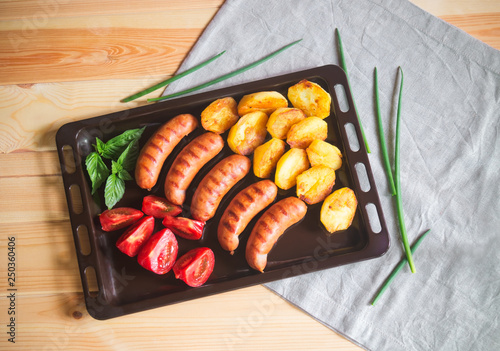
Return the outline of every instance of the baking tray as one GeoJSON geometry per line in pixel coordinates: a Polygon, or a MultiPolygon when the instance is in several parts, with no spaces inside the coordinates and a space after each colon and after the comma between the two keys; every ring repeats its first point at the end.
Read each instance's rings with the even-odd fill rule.
{"type": "MultiPolygon", "coordinates": [[[[106,319],[240,288],[377,257],[383,255],[389,247],[389,238],[378,195],[355,111],[350,91],[344,71],[334,64],[230,87],[66,124],[57,131],[56,140],[86,305],[90,315],[97,319],[106,319]],[[231,189],[223,199],[214,218],[207,222],[203,236],[198,242],[178,238],[179,257],[191,249],[203,246],[210,247],[215,255],[215,268],[209,280],[202,287],[192,288],[180,280],[175,279],[172,271],[164,275],[157,275],[143,268],[133,259],[120,252],[115,246],[115,242],[125,229],[113,232],[101,231],[98,215],[105,209],[102,190],[92,197],[84,162],[98,136],[104,142],[128,129],[146,126],[141,142],[141,147],[153,132],[166,121],[181,113],[190,113],[199,118],[201,111],[210,103],[220,97],[233,96],[238,102],[243,95],[260,91],[275,90],[286,96],[288,88],[304,78],[320,84],[332,97],[331,115],[326,120],[329,126],[327,141],[337,146],[343,154],[343,166],[336,172],[337,178],[334,190],[346,186],[354,190],[358,200],[358,206],[351,228],[330,236],[319,221],[321,204],[311,205],[304,219],[290,228],[279,240],[268,256],[268,264],[263,274],[248,267],[245,258],[246,241],[253,226],[260,215],[256,216],[240,236],[240,245],[233,255],[223,250],[218,243],[216,232],[220,217],[232,198],[241,190],[259,179],[251,172],[231,189]],[[75,160],[75,168],[67,166],[67,149],[75,160]],[[345,99],[339,100],[335,87],[344,87],[345,99]],[[362,177],[358,176],[357,169],[363,164],[367,173],[362,177]],[[89,248],[85,248],[81,239],[88,233],[89,248]],[[96,289],[92,289],[92,270],[95,270],[96,289]],[[348,106],[339,107],[339,101],[347,102],[348,106]],[[349,126],[355,131],[348,135],[349,126]]],[[[149,192],[138,187],[133,181],[127,182],[125,196],[115,207],[127,206],[140,209],[143,197],[149,194],[163,195],[163,185],[166,174],[177,153],[190,141],[205,131],[201,126],[179,143],[165,163],[156,186],[149,192]]],[[[219,161],[232,153],[227,144],[221,153],[203,167],[188,189],[182,216],[189,216],[190,199],[203,176],[219,161]]],[[[276,201],[295,194],[295,187],[287,191],[279,191],[276,201]]],[[[160,220],[156,220],[155,232],[163,228],[160,220]]],[[[222,137],[227,139],[227,131],[222,137]]]]}

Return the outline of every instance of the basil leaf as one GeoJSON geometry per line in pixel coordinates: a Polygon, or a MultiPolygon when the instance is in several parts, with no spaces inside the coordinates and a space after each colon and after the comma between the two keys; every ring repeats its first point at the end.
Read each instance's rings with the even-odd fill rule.
{"type": "Polygon", "coordinates": [[[117,174],[124,169],[121,164],[122,163],[116,162],[112,160],[112,174],[117,174]]]}
{"type": "Polygon", "coordinates": [[[134,129],[128,130],[117,136],[109,140],[105,143],[102,155],[104,158],[113,159],[117,159],[126,148],[132,141],[138,141],[142,134],[146,127],[144,127],[140,129],[134,129]]]}
{"type": "Polygon", "coordinates": [[[104,192],[105,199],[105,203],[108,209],[110,209],[123,197],[125,190],[125,184],[123,180],[119,178],[116,174],[111,174],[107,179],[105,187],[105,194],[104,192]]]}
{"type": "Polygon", "coordinates": [[[100,155],[96,152],[91,152],[86,158],[85,165],[86,163],[86,168],[92,183],[92,189],[91,194],[94,194],[97,190],[105,181],[109,174],[109,170],[103,161],[100,155]]]}
{"type": "Polygon", "coordinates": [[[132,141],[122,153],[118,159],[117,161],[123,168],[124,169],[128,171],[132,171],[135,167],[136,162],[139,154],[139,144],[137,139],[136,141],[132,141]]]}
{"type": "Polygon", "coordinates": [[[127,170],[124,169],[122,165],[118,162],[112,161],[112,174],[116,174],[119,178],[125,181],[129,180],[133,180],[133,179],[127,170]]]}
{"type": "Polygon", "coordinates": [[[105,147],[105,143],[98,138],[96,136],[96,145],[94,145],[95,148],[97,152],[101,155],[103,154],[105,147]]]}
{"type": "Polygon", "coordinates": [[[127,170],[123,169],[121,171],[117,173],[118,177],[123,180],[126,181],[133,180],[132,176],[130,174],[127,170]]]}

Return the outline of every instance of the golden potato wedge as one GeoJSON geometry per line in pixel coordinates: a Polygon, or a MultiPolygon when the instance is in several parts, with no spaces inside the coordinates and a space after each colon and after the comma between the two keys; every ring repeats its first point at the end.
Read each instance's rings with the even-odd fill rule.
{"type": "Polygon", "coordinates": [[[297,148],[306,149],[315,139],[322,140],[326,140],[328,131],[328,126],[326,122],[320,118],[316,117],[309,117],[296,124],[292,125],[287,135],[287,143],[293,148],[297,148]]]}
{"type": "Polygon", "coordinates": [[[288,89],[288,98],[294,107],[298,108],[304,111],[307,116],[315,116],[324,119],[330,115],[331,98],[330,94],[317,84],[307,80],[303,80],[288,89]]]}
{"type": "Polygon", "coordinates": [[[310,168],[296,177],[297,185],[297,197],[308,204],[315,204],[324,200],[332,191],[336,179],[334,170],[324,165],[319,165],[310,168]]]}
{"type": "Polygon", "coordinates": [[[303,111],[299,109],[295,108],[282,107],[275,110],[270,116],[267,125],[267,129],[273,138],[286,139],[289,130],[291,126],[305,119],[306,117],[303,111]]]}
{"type": "Polygon", "coordinates": [[[324,165],[331,168],[335,170],[339,169],[342,165],[342,154],[340,150],[335,146],[324,141],[316,139],[309,146],[306,150],[311,166],[324,165]]]}
{"type": "Polygon", "coordinates": [[[227,140],[229,146],[233,152],[242,155],[249,155],[260,145],[264,142],[267,134],[266,125],[268,117],[264,112],[259,111],[255,111],[242,116],[234,126],[230,129],[227,140]]]}
{"type": "Polygon", "coordinates": [[[222,134],[234,125],[238,121],[239,117],[237,110],[237,102],[231,97],[223,97],[225,98],[218,99],[214,101],[201,112],[201,122],[204,129],[218,134],[222,134]]]}
{"type": "Polygon", "coordinates": [[[277,164],[275,178],[275,183],[280,189],[287,190],[291,188],[296,185],[296,177],[310,167],[306,151],[302,149],[292,148],[282,156],[279,160],[277,164]]]}
{"type": "Polygon", "coordinates": [[[269,178],[271,174],[276,167],[277,163],[284,153],[286,144],[283,140],[273,138],[265,143],[257,147],[254,152],[253,163],[253,168],[255,176],[262,178],[269,178]]]}
{"type": "Polygon", "coordinates": [[[238,104],[238,114],[242,116],[248,113],[256,111],[261,111],[269,115],[273,112],[278,108],[283,107],[287,107],[288,103],[287,99],[281,94],[275,91],[265,91],[263,92],[259,92],[243,96],[243,97],[238,104]]]}
{"type": "Polygon", "coordinates": [[[334,232],[347,229],[352,223],[357,207],[357,200],[355,194],[350,188],[345,187],[335,191],[325,199],[322,205],[320,216],[321,222],[330,233],[334,233],[334,232]]]}

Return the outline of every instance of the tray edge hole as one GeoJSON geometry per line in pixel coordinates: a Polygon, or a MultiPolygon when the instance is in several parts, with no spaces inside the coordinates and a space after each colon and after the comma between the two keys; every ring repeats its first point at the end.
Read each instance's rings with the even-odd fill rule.
{"type": "Polygon", "coordinates": [[[77,227],[77,234],[79,242],[79,249],[81,254],[85,256],[88,256],[92,252],[88,233],[88,229],[87,226],[82,224],[77,227]]]}
{"type": "Polygon", "coordinates": [[[79,185],[75,184],[71,184],[69,188],[71,203],[71,207],[72,211],[76,214],[82,214],[83,212],[83,204],[82,197],[79,185]]]}
{"type": "Polygon", "coordinates": [[[344,113],[348,112],[350,110],[350,106],[348,101],[346,92],[344,87],[342,84],[338,83],[339,84],[334,85],[334,89],[337,99],[340,111],[344,113]]]}
{"type": "Polygon", "coordinates": [[[371,186],[366,169],[366,168],[364,164],[365,163],[359,162],[355,164],[355,167],[359,183],[360,183],[360,187],[363,192],[368,192],[371,190],[371,186]]]}
{"type": "Polygon", "coordinates": [[[360,150],[360,146],[359,141],[357,137],[356,130],[354,124],[350,123],[346,123],[344,126],[346,133],[350,149],[354,152],[356,152],[360,150]]]}
{"type": "Polygon", "coordinates": [[[87,266],[84,271],[85,276],[87,283],[88,291],[88,295],[91,297],[95,298],[97,297],[99,293],[99,289],[96,272],[94,267],[92,266],[87,266]]]}
{"type": "Polygon", "coordinates": [[[63,160],[63,166],[65,167],[61,167],[66,173],[71,174],[75,173],[76,169],[76,161],[74,155],[73,148],[69,145],[64,145],[61,150],[62,150],[63,160]]]}
{"type": "Polygon", "coordinates": [[[372,203],[368,203],[368,204],[364,206],[368,216],[370,227],[373,233],[378,234],[380,233],[382,229],[379,215],[376,206],[372,203]]]}

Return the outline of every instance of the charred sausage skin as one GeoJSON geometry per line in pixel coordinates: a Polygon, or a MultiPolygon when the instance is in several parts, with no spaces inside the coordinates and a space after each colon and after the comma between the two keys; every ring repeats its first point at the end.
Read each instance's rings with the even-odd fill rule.
{"type": "Polygon", "coordinates": [[[194,219],[201,221],[206,221],[213,217],[224,195],[240,180],[248,173],[251,167],[251,162],[249,158],[239,155],[232,155],[225,158],[221,161],[203,178],[195,192],[191,204],[191,214],[194,219]]]}
{"type": "Polygon", "coordinates": [[[221,151],[224,145],[224,142],[221,136],[212,132],[207,132],[195,138],[178,154],[166,176],[164,189],[167,200],[176,205],[182,205],[185,200],[186,191],[195,176],[204,165],[221,151]]]}
{"type": "Polygon", "coordinates": [[[303,201],[295,197],[288,197],[276,203],[267,210],[259,219],[253,229],[248,240],[246,248],[246,258],[247,262],[252,268],[262,272],[267,264],[267,256],[278,239],[289,227],[302,219],[305,215],[307,211],[307,206],[303,201]]]}
{"type": "Polygon", "coordinates": [[[154,187],[157,182],[162,167],[165,161],[172,151],[182,138],[196,129],[198,125],[197,119],[193,116],[189,114],[182,114],[173,118],[161,126],[150,138],[142,148],[136,164],[135,175],[136,183],[140,188],[149,190],[154,187]]]}
{"type": "Polygon", "coordinates": [[[277,194],[277,187],[272,180],[263,180],[249,186],[238,193],[233,199],[227,207],[221,218],[218,228],[218,239],[220,244],[223,249],[233,254],[239,244],[239,236],[243,231],[251,220],[261,211],[273,202],[277,194]]]}

